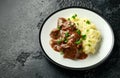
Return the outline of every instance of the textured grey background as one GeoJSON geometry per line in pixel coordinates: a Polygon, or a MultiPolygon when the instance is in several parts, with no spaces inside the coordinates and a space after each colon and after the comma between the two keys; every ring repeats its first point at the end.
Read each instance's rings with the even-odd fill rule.
{"type": "Polygon", "coordinates": [[[120,26],[120,0],[0,0],[0,78],[120,78],[120,26]],[[39,45],[39,29],[45,18],[53,12],[61,8],[67,7],[69,6],[80,6],[89,8],[103,15],[107,20],[110,23],[115,35],[115,43],[114,48],[110,57],[107,61],[98,67],[90,70],[82,71],[74,71],[63,69],[49,62],[45,57],[39,45]]]}

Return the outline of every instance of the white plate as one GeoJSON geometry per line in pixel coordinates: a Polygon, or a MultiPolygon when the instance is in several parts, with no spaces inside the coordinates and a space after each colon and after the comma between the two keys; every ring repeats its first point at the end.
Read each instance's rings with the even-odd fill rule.
{"type": "Polygon", "coordinates": [[[106,20],[98,14],[97,13],[92,11],[88,9],[82,8],[66,8],[55,12],[48,17],[44,22],[40,30],[39,37],[40,42],[40,46],[41,46],[44,52],[48,58],[49,59],[54,63],[65,68],[76,69],[87,69],[92,68],[102,63],[110,54],[114,44],[114,37],[113,32],[110,26],[106,20]],[[59,17],[66,17],[64,18],[72,16],[73,14],[77,14],[80,17],[85,17],[89,19],[97,26],[97,28],[101,33],[102,37],[102,41],[100,47],[98,51],[95,55],[89,55],[86,59],[82,60],[74,60],[63,58],[63,56],[59,53],[54,51],[51,47],[49,43],[50,39],[50,36],[49,35],[52,29],[57,27],[57,21],[59,17]]]}

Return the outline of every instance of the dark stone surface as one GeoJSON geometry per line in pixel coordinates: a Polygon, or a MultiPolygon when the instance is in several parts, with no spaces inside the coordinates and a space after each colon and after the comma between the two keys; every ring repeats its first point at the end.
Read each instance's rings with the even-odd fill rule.
{"type": "Polygon", "coordinates": [[[0,78],[120,78],[120,26],[119,28],[120,22],[120,0],[0,0],[0,78]],[[111,55],[109,59],[105,61],[106,62],[96,68],[90,70],[82,71],[74,71],[63,69],[49,62],[44,56],[39,45],[39,29],[45,18],[53,12],[61,8],[67,7],[70,6],[80,6],[89,8],[103,15],[107,20],[110,23],[115,35],[115,43],[114,48],[111,55]]]}

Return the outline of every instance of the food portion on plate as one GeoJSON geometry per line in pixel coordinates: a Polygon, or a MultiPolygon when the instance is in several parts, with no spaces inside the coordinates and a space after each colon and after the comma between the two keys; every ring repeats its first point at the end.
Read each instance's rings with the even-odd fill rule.
{"type": "Polygon", "coordinates": [[[63,56],[64,58],[75,59],[83,59],[87,58],[88,54],[94,54],[99,46],[99,44],[101,40],[101,35],[99,29],[98,31],[96,27],[89,19],[85,18],[81,18],[77,16],[79,15],[75,14],[69,18],[62,18],[64,17],[58,18],[57,26],[52,31],[51,29],[50,38],[51,36],[50,44],[53,49],[57,52],[59,52],[64,55],[63,56]]]}

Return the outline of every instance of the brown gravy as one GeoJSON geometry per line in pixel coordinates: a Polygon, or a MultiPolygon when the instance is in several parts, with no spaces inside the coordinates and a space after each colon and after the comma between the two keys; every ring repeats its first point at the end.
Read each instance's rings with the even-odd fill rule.
{"type": "Polygon", "coordinates": [[[88,55],[83,52],[82,49],[83,48],[81,38],[81,34],[80,30],[77,29],[75,25],[76,24],[72,22],[67,20],[64,18],[59,18],[58,21],[57,25],[58,24],[57,28],[53,29],[50,34],[51,40],[50,39],[50,44],[53,49],[58,52],[63,52],[64,56],[64,58],[75,59],[85,59],[88,55]]]}

